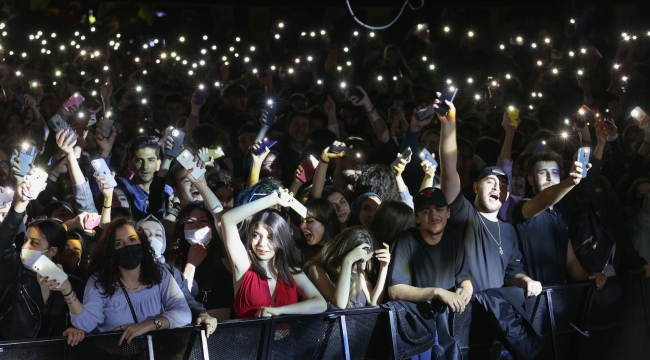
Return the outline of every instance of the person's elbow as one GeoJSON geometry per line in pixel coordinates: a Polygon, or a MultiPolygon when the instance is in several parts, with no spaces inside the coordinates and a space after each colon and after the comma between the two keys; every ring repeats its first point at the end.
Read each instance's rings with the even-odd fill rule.
{"type": "Polygon", "coordinates": [[[399,285],[388,286],[388,294],[391,301],[394,301],[401,300],[400,295],[399,289],[399,285]]]}
{"type": "MultiPolygon", "coordinates": [[[[314,313],[318,313],[325,312],[327,309],[327,304],[323,296],[320,293],[312,297],[314,313]]],[[[345,307],[344,305],[343,310],[345,307]]]]}

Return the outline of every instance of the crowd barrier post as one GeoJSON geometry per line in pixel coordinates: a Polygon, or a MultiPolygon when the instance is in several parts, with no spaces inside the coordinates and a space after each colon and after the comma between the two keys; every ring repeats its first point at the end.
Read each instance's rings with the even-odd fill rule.
{"type": "Polygon", "coordinates": [[[553,349],[554,359],[557,360],[558,358],[557,348],[556,327],[553,305],[552,295],[553,289],[548,287],[544,292],[546,297],[549,317],[551,329],[551,338],[553,349]]]}
{"type": "Polygon", "coordinates": [[[346,360],[350,360],[350,351],[349,347],[347,330],[346,317],[345,315],[340,315],[340,326],[344,355],[346,360]]]}

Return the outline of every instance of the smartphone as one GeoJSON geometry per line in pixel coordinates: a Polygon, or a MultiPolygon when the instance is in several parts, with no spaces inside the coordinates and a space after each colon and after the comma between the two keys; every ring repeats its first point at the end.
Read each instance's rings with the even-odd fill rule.
{"type": "Polygon", "coordinates": [[[74,134],[69,144],[73,143],[78,139],[78,135],[74,129],[69,125],[61,115],[57,113],[52,118],[47,121],[48,125],[56,132],[63,130],[69,130],[74,134]]]}
{"type": "MultiPolygon", "coordinates": [[[[35,158],[38,153],[37,147],[26,143],[21,146],[21,148],[18,155],[20,162],[21,171],[15,174],[24,177],[28,174],[30,170],[35,158]]],[[[13,165],[13,156],[11,162],[13,165]]]]}
{"type": "Polygon", "coordinates": [[[266,108],[267,112],[265,118],[263,122],[263,126],[264,125],[270,126],[273,125],[275,116],[277,110],[277,106],[273,103],[269,104],[267,104],[266,108]]]}
{"type": "Polygon", "coordinates": [[[337,154],[342,153],[346,156],[354,157],[355,155],[355,151],[351,148],[343,146],[337,145],[335,145],[331,147],[330,151],[333,153],[337,154]]]}
{"type": "Polygon", "coordinates": [[[205,102],[205,98],[207,93],[206,90],[199,90],[196,94],[196,99],[197,105],[203,105],[205,102]]]}
{"type": "Polygon", "coordinates": [[[357,101],[363,100],[364,96],[363,92],[355,87],[351,87],[351,88],[347,90],[348,94],[348,96],[355,96],[359,99],[357,101]]]}
{"type": "Polygon", "coordinates": [[[199,167],[194,160],[194,155],[189,152],[188,150],[184,150],[176,159],[186,170],[193,169],[191,175],[194,179],[198,180],[206,171],[206,170],[199,167]]]}
{"type": "Polygon", "coordinates": [[[102,122],[102,129],[104,137],[105,138],[109,138],[115,121],[114,119],[104,119],[102,122]]]}
{"type": "Polygon", "coordinates": [[[85,100],[78,92],[76,92],[64,103],[63,107],[66,109],[70,108],[71,106],[78,105],[82,104],[85,100]]]}
{"type": "Polygon", "coordinates": [[[21,88],[17,87],[12,90],[14,94],[14,98],[20,103],[23,108],[28,108],[28,107],[24,99],[24,93],[23,93],[21,88]]]}
{"type": "Polygon", "coordinates": [[[508,116],[510,117],[511,121],[510,125],[514,127],[517,127],[517,120],[519,116],[519,109],[514,107],[515,106],[509,106],[507,109],[508,116]]]}
{"type": "Polygon", "coordinates": [[[37,261],[32,265],[32,269],[37,273],[43,277],[48,277],[48,281],[55,280],[59,283],[59,287],[68,279],[68,275],[62,270],[58,268],[54,262],[44,255],[41,255],[37,261]]]}
{"type": "Polygon", "coordinates": [[[438,164],[433,155],[425,148],[423,148],[420,153],[419,156],[419,158],[423,161],[429,161],[433,166],[438,167],[438,164]]]}
{"type": "Polygon", "coordinates": [[[402,100],[393,100],[393,106],[396,106],[400,108],[401,109],[403,109],[404,101],[402,100]]]}
{"type": "Polygon", "coordinates": [[[29,134],[30,138],[40,151],[44,145],[45,141],[45,128],[43,124],[39,123],[32,123],[30,126],[29,134]]]}
{"type": "Polygon", "coordinates": [[[277,143],[277,141],[264,139],[265,140],[261,142],[260,145],[258,149],[252,149],[252,153],[259,155],[265,152],[265,148],[270,148],[277,143]]]}
{"type": "Polygon", "coordinates": [[[524,45],[524,41],[523,37],[519,36],[517,37],[511,37],[509,40],[510,44],[512,45],[516,45],[520,46],[524,45]]]}
{"type": "Polygon", "coordinates": [[[449,107],[446,105],[445,100],[446,100],[453,103],[453,102],[458,91],[458,88],[454,87],[454,89],[452,93],[451,89],[447,92],[443,92],[440,98],[440,103],[439,103],[437,108],[434,108],[434,111],[440,115],[446,116],[447,115],[449,111],[449,107]]]}
{"type": "Polygon", "coordinates": [[[48,176],[46,172],[38,168],[34,168],[26,177],[25,175],[25,181],[28,185],[28,189],[22,194],[30,200],[35,200],[38,194],[46,183],[48,176]]]}
{"type": "Polygon", "coordinates": [[[544,151],[546,147],[546,142],[544,139],[540,139],[536,141],[536,145],[535,146],[531,151],[532,154],[536,154],[544,151]]]}
{"type": "Polygon", "coordinates": [[[645,129],[650,121],[650,119],[646,113],[638,106],[636,107],[635,107],[631,113],[632,118],[635,120],[640,128],[645,129]]]}
{"type": "Polygon", "coordinates": [[[578,150],[577,161],[581,163],[582,163],[583,169],[582,174],[582,178],[586,178],[587,176],[588,169],[587,168],[587,164],[589,163],[590,151],[590,147],[582,147],[578,150]]]}
{"type": "Polygon", "coordinates": [[[92,214],[88,214],[84,223],[84,229],[88,230],[92,230],[96,228],[100,223],[102,217],[94,213],[90,213],[92,214]]]}
{"type": "Polygon", "coordinates": [[[181,146],[183,145],[185,133],[182,131],[175,129],[173,129],[170,135],[173,139],[174,140],[172,149],[166,151],[166,155],[168,155],[174,157],[178,157],[181,153],[181,146]]]}
{"type": "Polygon", "coordinates": [[[206,162],[210,160],[210,158],[216,159],[225,156],[225,155],[221,148],[219,147],[216,149],[210,149],[209,148],[208,153],[199,155],[200,159],[204,162],[206,162]]]}
{"type": "Polygon", "coordinates": [[[406,148],[401,154],[401,157],[397,157],[391,164],[390,169],[391,167],[391,170],[396,166],[400,164],[401,159],[407,159],[412,155],[412,151],[410,147],[406,148]]]}
{"type": "Polygon", "coordinates": [[[298,178],[301,182],[306,183],[312,179],[315,171],[316,166],[318,165],[318,161],[311,155],[309,157],[301,162],[301,165],[303,170],[298,176],[298,178]]]}
{"type": "Polygon", "coordinates": [[[7,206],[5,205],[13,201],[13,197],[14,193],[13,189],[6,187],[5,186],[4,191],[5,192],[0,193],[0,208],[3,208],[7,206]]]}
{"type": "MultiPolygon", "coordinates": [[[[305,206],[295,199],[294,200],[291,207],[297,214],[303,218],[307,218],[307,210],[305,206]]],[[[283,192],[279,192],[279,195],[281,199],[289,201],[291,197],[288,193],[283,192]]]]}
{"type": "Polygon", "coordinates": [[[104,176],[109,183],[110,188],[117,187],[117,183],[115,179],[111,174],[111,172],[104,159],[100,158],[91,161],[92,166],[99,174],[99,176],[104,176]]]}

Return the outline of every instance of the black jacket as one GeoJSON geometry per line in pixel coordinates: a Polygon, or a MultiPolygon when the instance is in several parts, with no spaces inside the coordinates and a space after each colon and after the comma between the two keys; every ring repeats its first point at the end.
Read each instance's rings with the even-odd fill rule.
{"type": "Polygon", "coordinates": [[[26,268],[22,263],[19,255],[14,249],[14,238],[23,219],[24,213],[16,213],[12,207],[0,227],[0,340],[32,339],[38,337],[62,336],[63,331],[69,326],[68,315],[68,307],[65,303],[61,292],[52,291],[46,304],[44,303],[40,286],[37,280],[35,272],[26,268]]]}
{"type": "Polygon", "coordinates": [[[588,171],[587,176],[574,188],[575,202],[569,217],[569,234],[577,258],[587,273],[602,272],[609,259],[614,243],[616,248],[612,264],[617,274],[621,275],[638,271],[646,262],[633,247],[629,240],[624,221],[617,225],[615,221],[610,221],[617,229],[607,229],[603,224],[596,213],[601,204],[597,203],[596,190],[601,172],[603,161],[593,157],[589,160],[593,167],[588,171]]]}

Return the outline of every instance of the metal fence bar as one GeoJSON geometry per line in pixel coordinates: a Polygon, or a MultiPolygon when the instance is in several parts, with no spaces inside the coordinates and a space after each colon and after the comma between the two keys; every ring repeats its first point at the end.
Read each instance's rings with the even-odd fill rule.
{"type": "Polygon", "coordinates": [[[148,357],[149,360],[154,360],[154,355],[153,340],[153,336],[151,335],[147,335],[146,337],[147,341],[148,357]]]}
{"type": "Polygon", "coordinates": [[[391,336],[393,352],[393,359],[400,359],[399,355],[397,338],[397,331],[398,333],[397,327],[396,320],[395,318],[396,314],[394,314],[392,310],[388,310],[389,314],[390,325],[391,331],[391,336]]]}
{"type": "Polygon", "coordinates": [[[341,334],[344,353],[345,358],[346,360],[350,360],[350,354],[348,338],[347,330],[346,317],[345,315],[341,315],[340,318],[340,328],[341,334]]]}
{"type": "Polygon", "coordinates": [[[552,295],[553,289],[548,288],[545,292],[547,299],[547,303],[550,322],[551,328],[551,336],[553,348],[554,359],[558,360],[558,356],[557,349],[558,345],[556,337],[556,326],[554,313],[553,308],[553,304],[552,295]]]}

